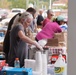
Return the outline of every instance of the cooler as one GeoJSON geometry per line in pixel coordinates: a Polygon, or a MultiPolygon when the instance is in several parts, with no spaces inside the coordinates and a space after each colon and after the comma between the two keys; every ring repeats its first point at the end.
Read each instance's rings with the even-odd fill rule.
{"type": "Polygon", "coordinates": [[[5,69],[2,70],[0,75],[32,75],[32,69],[30,68],[17,68],[7,67],[9,68],[5,69]]]}

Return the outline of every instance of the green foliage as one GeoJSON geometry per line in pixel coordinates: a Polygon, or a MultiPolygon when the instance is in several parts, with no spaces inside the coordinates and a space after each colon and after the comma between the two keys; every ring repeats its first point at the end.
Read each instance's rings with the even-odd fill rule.
{"type": "Polygon", "coordinates": [[[1,0],[0,3],[0,8],[9,8],[11,4],[12,3],[7,0],[1,0]]]}
{"type": "Polygon", "coordinates": [[[24,8],[25,10],[26,6],[26,0],[11,0],[9,1],[13,4],[9,7],[14,8],[24,8]]]}
{"type": "MultiPolygon", "coordinates": [[[[37,10],[37,8],[42,8],[42,4],[44,8],[46,5],[46,9],[48,9],[50,0],[0,0],[0,8],[22,8],[27,9],[28,8],[28,4],[31,3],[36,5],[34,6],[37,10]]],[[[65,7],[61,6],[63,7],[58,7],[60,8],[67,9],[68,7],[68,5],[67,2],[65,7]]],[[[56,0],[51,0],[52,2],[51,3],[55,2],[53,1],[58,1],[56,0]]]]}
{"type": "MultiPolygon", "coordinates": [[[[34,4],[34,0],[29,0],[29,4],[30,3],[34,4]]],[[[35,1],[36,1],[37,0],[35,0],[35,1]]]]}
{"type": "MultiPolygon", "coordinates": [[[[40,1],[39,6],[39,8],[41,8],[42,3],[44,7],[45,5],[47,10],[48,9],[50,1],[50,0],[40,0],[39,3],[40,1]]],[[[52,3],[57,0],[51,0],[51,3],[52,3]]]]}

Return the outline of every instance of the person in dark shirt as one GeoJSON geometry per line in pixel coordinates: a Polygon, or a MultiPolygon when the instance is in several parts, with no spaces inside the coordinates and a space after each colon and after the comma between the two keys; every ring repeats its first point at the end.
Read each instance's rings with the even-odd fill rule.
{"type": "Polygon", "coordinates": [[[10,32],[13,22],[17,15],[19,15],[20,17],[21,13],[16,14],[14,17],[13,16],[9,23],[6,34],[4,39],[3,46],[3,52],[5,53],[5,57],[7,63],[8,61],[8,55],[10,44],[10,32]]]}
{"type": "Polygon", "coordinates": [[[42,15],[43,11],[41,8],[39,11],[39,14],[37,18],[37,26],[42,26],[42,24],[44,19],[42,15]]]}

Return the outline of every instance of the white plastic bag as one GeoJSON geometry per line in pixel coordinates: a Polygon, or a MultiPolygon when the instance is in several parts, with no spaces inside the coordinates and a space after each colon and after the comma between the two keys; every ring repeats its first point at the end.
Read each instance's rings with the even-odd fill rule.
{"type": "Polygon", "coordinates": [[[41,39],[43,40],[39,40],[38,42],[43,48],[47,43],[47,39],[41,39]]]}

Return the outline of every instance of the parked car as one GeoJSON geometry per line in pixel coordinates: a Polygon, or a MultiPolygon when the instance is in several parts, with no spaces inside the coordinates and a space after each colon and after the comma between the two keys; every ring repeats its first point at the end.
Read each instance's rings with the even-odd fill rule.
{"type": "Polygon", "coordinates": [[[7,10],[1,9],[0,11],[0,15],[1,19],[3,19],[7,18],[8,13],[7,10]]]}
{"type": "Polygon", "coordinates": [[[3,19],[0,23],[2,26],[7,26],[8,25],[10,20],[12,19],[10,18],[5,18],[7,19],[3,19]]]}
{"type": "Polygon", "coordinates": [[[14,8],[10,11],[13,13],[21,13],[25,12],[25,9],[19,8],[14,8]]]}
{"type": "Polygon", "coordinates": [[[17,13],[10,12],[7,17],[7,18],[11,18],[17,14],[17,13]]]}

